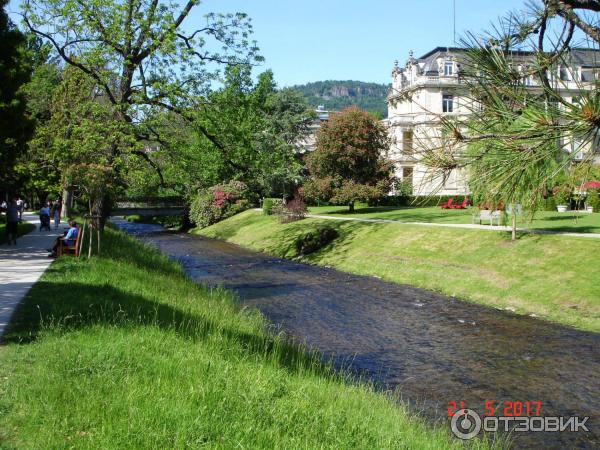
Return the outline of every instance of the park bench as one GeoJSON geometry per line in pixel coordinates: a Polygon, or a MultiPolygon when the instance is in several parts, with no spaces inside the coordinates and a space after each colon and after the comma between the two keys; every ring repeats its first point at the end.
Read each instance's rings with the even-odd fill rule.
{"type": "Polygon", "coordinates": [[[497,210],[493,211],[489,210],[481,210],[478,216],[476,215],[473,216],[473,224],[476,218],[478,218],[480,226],[485,220],[485,222],[489,221],[491,226],[492,226],[495,219],[499,227],[500,223],[500,219],[503,211],[497,210]]]}
{"type": "Polygon", "coordinates": [[[78,256],[80,248],[80,243],[81,229],[77,226],[77,234],[76,238],[75,245],[71,246],[64,245],[64,237],[59,238],[59,245],[57,251],[57,255],[60,256],[65,255],[69,255],[78,256]]]}

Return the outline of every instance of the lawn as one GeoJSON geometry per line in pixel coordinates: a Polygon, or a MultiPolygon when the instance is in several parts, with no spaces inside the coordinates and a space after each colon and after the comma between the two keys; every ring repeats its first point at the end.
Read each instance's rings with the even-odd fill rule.
{"type": "MultiPolygon", "coordinates": [[[[18,224],[18,236],[21,236],[30,232],[35,229],[35,225],[26,222],[22,222],[18,224]]],[[[6,220],[4,215],[0,215],[0,245],[5,244],[7,240],[6,237],[6,220]]]]}
{"type": "MultiPolygon", "coordinates": [[[[472,224],[474,215],[478,214],[478,208],[468,208],[463,210],[453,209],[446,210],[439,207],[365,207],[357,208],[354,213],[349,213],[347,207],[341,206],[323,206],[309,208],[310,213],[321,215],[331,215],[343,217],[372,218],[390,219],[408,222],[442,223],[453,224],[472,224]]],[[[539,211],[534,216],[532,221],[527,214],[518,217],[518,227],[559,231],[600,233],[600,213],[576,213],[572,212],[562,213],[546,211],[539,211]]]]}
{"type": "Polygon", "coordinates": [[[517,242],[510,242],[509,233],[463,229],[428,227],[390,223],[351,222],[319,219],[309,219],[281,225],[276,217],[263,215],[258,211],[247,211],[195,233],[226,240],[249,248],[282,257],[296,257],[294,240],[308,231],[324,225],[336,228],[340,235],[333,243],[318,252],[301,258],[305,262],[334,267],[352,273],[377,276],[389,281],[408,284],[458,297],[466,300],[499,308],[508,308],[522,314],[530,314],[585,330],[600,331],[600,240],[553,235],[520,234],[517,242]]]}
{"type": "MultiPolygon", "coordinates": [[[[267,333],[264,320],[257,311],[239,310],[233,297],[223,290],[206,290],[186,279],[178,265],[118,232],[108,229],[103,240],[103,256],[89,260],[60,257],[38,282],[17,311],[6,336],[6,345],[0,347],[0,448],[352,448],[465,448],[462,443],[449,437],[447,429],[430,427],[386,396],[374,392],[369,386],[353,384],[330,372],[313,357],[267,333]]],[[[485,447],[481,441],[469,442],[467,448],[485,447]]],[[[235,220],[255,217],[247,214],[235,220]]]]}

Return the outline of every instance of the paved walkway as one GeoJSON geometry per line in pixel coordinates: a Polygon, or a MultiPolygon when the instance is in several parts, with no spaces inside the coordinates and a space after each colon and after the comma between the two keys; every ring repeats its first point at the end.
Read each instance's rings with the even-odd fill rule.
{"type": "MultiPolygon", "coordinates": [[[[473,229],[489,231],[497,231],[510,232],[512,229],[508,226],[497,226],[473,224],[454,224],[440,223],[418,222],[404,221],[392,219],[363,218],[331,216],[325,215],[307,214],[307,217],[330,220],[352,221],[378,223],[394,223],[410,225],[437,227],[457,228],[468,229],[473,229]]],[[[582,233],[547,230],[539,229],[517,228],[518,232],[537,234],[550,234],[577,237],[600,239],[600,233],[582,233]]]]}
{"type": "Polygon", "coordinates": [[[46,249],[51,247],[55,238],[61,234],[65,225],[61,224],[57,230],[39,232],[39,217],[32,213],[23,213],[23,220],[35,225],[36,229],[28,234],[17,238],[17,245],[0,244],[0,339],[15,309],[33,285],[50,265],[53,259],[47,257],[48,253],[46,249]]]}

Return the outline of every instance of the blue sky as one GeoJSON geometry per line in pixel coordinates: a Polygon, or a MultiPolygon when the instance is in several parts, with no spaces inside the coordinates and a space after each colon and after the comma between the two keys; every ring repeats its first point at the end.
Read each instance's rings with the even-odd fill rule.
{"type": "MultiPolygon", "coordinates": [[[[344,80],[348,79],[386,83],[390,82],[390,73],[395,59],[404,63],[411,48],[417,57],[438,45],[453,45],[453,27],[452,0],[204,0],[189,20],[186,27],[193,28],[195,24],[202,25],[202,15],[207,12],[247,12],[253,21],[256,39],[263,55],[267,59],[261,69],[271,68],[280,87],[329,79],[344,80]]],[[[489,27],[490,23],[510,10],[523,9],[527,0],[456,0],[456,28],[459,35],[467,30],[480,31],[489,27]]],[[[18,0],[11,0],[9,9],[17,10],[18,0]]]]}

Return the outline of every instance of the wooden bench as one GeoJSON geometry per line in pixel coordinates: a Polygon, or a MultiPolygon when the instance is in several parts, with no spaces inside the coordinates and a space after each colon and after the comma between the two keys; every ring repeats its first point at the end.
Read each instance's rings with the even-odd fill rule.
{"type": "Polygon", "coordinates": [[[488,210],[481,210],[478,215],[473,215],[473,224],[478,218],[480,226],[483,221],[489,221],[491,226],[493,226],[494,219],[495,221],[496,219],[498,227],[500,224],[500,220],[502,215],[502,211],[498,210],[494,211],[488,210]]]}
{"type": "Polygon", "coordinates": [[[77,226],[77,232],[76,241],[74,246],[68,246],[64,244],[64,237],[59,238],[59,245],[57,251],[57,256],[68,255],[78,256],[80,249],[80,241],[81,229],[77,226]]]}

